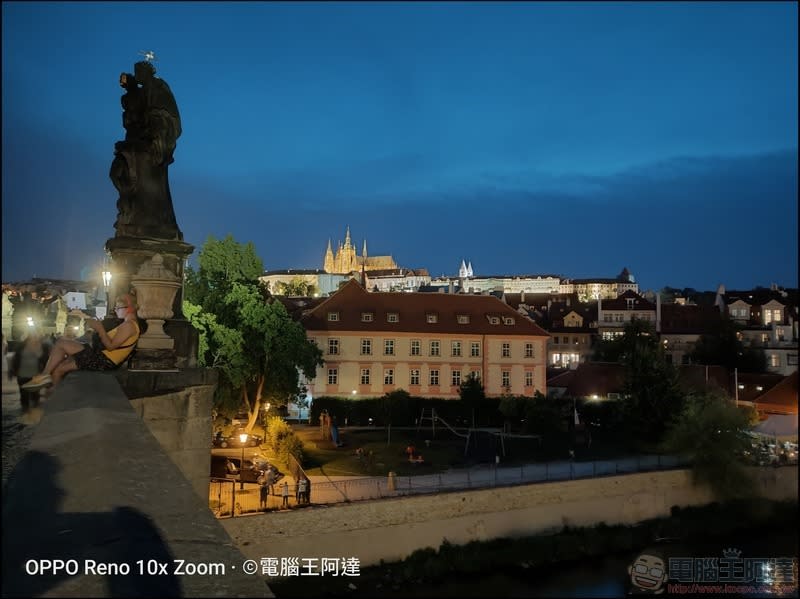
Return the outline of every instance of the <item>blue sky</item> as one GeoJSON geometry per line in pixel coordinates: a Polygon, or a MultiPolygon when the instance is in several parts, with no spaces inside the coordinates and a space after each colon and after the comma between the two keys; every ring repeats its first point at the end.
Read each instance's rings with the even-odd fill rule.
{"type": "Polygon", "coordinates": [[[199,248],[209,235],[253,242],[267,269],[320,267],[328,238],[336,245],[348,224],[359,247],[366,236],[371,254],[392,254],[402,267],[427,267],[432,275],[455,274],[462,258],[471,260],[476,274],[553,273],[571,277],[612,277],[628,266],[643,288],[780,285],[797,287],[797,3],[668,3],[23,3],[3,2],[3,282],[38,276],[74,278],[102,263],[104,241],[113,236],[117,194],[108,177],[115,142],[123,138],[118,74],[131,71],[141,49],[156,51],[158,74],[171,86],[181,113],[183,130],[170,171],[173,204],[184,239],[199,248]]]}

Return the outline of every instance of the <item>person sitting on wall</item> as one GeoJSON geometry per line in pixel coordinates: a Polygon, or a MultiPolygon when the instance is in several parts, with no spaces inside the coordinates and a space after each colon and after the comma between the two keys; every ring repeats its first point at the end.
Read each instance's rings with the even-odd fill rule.
{"type": "Polygon", "coordinates": [[[138,341],[140,333],[134,298],[129,293],[117,297],[114,310],[117,317],[123,320],[121,324],[107,332],[103,329],[102,322],[96,319],[87,320],[88,326],[96,332],[104,349],[95,349],[90,345],[62,337],[57,340],[51,351],[43,372],[34,377],[22,387],[27,390],[33,390],[52,385],[57,385],[67,373],[75,370],[104,371],[115,369],[127,359],[138,341]]]}

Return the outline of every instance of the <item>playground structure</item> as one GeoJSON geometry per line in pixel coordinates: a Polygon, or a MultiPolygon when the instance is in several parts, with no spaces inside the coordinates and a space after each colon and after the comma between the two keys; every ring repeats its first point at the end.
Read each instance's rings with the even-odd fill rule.
{"type": "Polygon", "coordinates": [[[479,442],[479,437],[483,435],[490,435],[495,437],[495,441],[493,451],[497,449],[497,439],[500,443],[500,453],[495,455],[506,456],[505,442],[506,432],[499,428],[485,427],[475,427],[474,423],[468,428],[466,433],[460,432],[440,416],[436,412],[436,408],[423,408],[422,413],[417,423],[417,433],[422,427],[424,422],[431,421],[431,432],[432,438],[435,438],[436,432],[436,423],[439,422],[447,429],[457,436],[465,439],[464,455],[468,456],[472,446],[477,453],[479,442]]]}

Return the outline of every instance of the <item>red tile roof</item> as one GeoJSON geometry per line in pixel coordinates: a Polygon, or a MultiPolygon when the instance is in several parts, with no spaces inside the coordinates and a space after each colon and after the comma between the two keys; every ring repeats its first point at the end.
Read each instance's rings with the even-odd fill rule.
{"type": "Polygon", "coordinates": [[[798,414],[798,371],[796,370],[770,389],[765,392],[755,401],[755,405],[759,412],[763,412],[777,414],[798,414]]]}
{"type": "Polygon", "coordinates": [[[603,311],[618,310],[627,310],[627,299],[634,299],[634,305],[633,310],[651,310],[655,311],[656,307],[655,304],[649,301],[640,295],[631,290],[627,290],[615,299],[602,301],[602,307],[603,311]]]}
{"type": "Polygon", "coordinates": [[[431,334],[478,334],[512,336],[525,335],[547,337],[549,333],[493,296],[431,293],[398,293],[366,292],[356,280],[352,280],[305,316],[302,321],[306,330],[409,332],[431,334]],[[361,315],[368,312],[373,314],[372,322],[361,322],[361,315]],[[398,313],[398,322],[387,322],[387,313],[398,313]],[[469,317],[469,324],[459,324],[457,318],[461,314],[469,317]],[[329,321],[327,315],[331,312],[338,312],[338,321],[329,321]],[[428,314],[437,314],[437,323],[428,323],[428,314]],[[500,317],[500,324],[492,324],[488,321],[491,316],[500,317]],[[503,318],[514,318],[514,325],[504,324],[503,318]]]}

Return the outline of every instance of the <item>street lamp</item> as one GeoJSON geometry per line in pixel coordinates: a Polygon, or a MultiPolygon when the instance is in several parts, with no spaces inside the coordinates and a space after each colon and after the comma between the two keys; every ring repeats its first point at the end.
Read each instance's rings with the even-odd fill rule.
{"type": "Polygon", "coordinates": [[[240,468],[239,475],[240,473],[240,489],[243,490],[244,488],[243,478],[244,466],[244,450],[248,437],[248,433],[241,433],[239,436],[242,448],[240,468]]]}
{"type": "Polygon", "coordinates": [[[264,411],[264,438],[266,441],[267,433],[267,427],[268,413],[270,409],[271,405],[268,401],[265,406],[264,411]]]}
{"type": "Polygon", "coordinates": [[[112,273],[108,270],[104,270],[102,273],[102,278],[106,296],[106,314],[108,315],[109,312],[108,308],[109,304],[109,289],[112,277],[112,273]]]}

